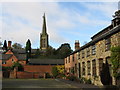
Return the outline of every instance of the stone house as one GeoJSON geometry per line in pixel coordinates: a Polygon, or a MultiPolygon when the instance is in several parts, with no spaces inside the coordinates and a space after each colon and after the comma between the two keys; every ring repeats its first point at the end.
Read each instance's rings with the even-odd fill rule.
{"type": "MultiPolygon", "coordinates": [[[[83,77],[87,79],[91,79],[93,81],[91,82],[95,84],[96,85],[102,85],[101,81],[100,80],[100,72],[102,68],[102,64],[105,63],[106,59],[108,61],[110,68],[111,75],[112,77],[112,72],[110,59],[111,53],[110,48],[116,46],[120,46],[120,10],[119,10],[115,12],[115,15],[113,20],[112,21],[111,25],[110,25],[101,31],[96,34],[91,38],[92,40],[83,46],[79,48],[81,49],[76,50],[67,57],[65,58],[65,62],[68,60],[69,56],[75,55],[76,53],[77,70],[77,72],[75,72],[79,75],[77,76],[78,78],[83,77]]],[[[115,84],[114,77],[112,80],[112,84],[114,85],[115,84]]],[[[76,63],[71,63],[75,65],[76,63]]],[[[65,66],[65,67],[67,66],[65,63],[65,66]]],[[[71,66],[72,65],[68,66],[71,67],[71,66]]],[[[67,69],[67,68],[64,69],[68,70],[67,69]]]]}

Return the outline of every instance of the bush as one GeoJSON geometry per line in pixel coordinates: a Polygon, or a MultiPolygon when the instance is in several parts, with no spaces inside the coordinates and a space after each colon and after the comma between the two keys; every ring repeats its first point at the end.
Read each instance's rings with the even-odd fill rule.
{"type": "Polygon", "coordinates": [[[91,79],[87,79],[83,77],[79,79],[80,83],[91,84],[91,82],[92,84],[91,79]]]}
{"type": "Polygon", "coordinates": [[[73,76],[69,76],[65,78],[69,80],[71,81],[74,81],[78,79],[76,77],[72,75],[73,76]]]}
{"type": "Polygon", "coordinates": [[[52,67],[52,74],[55,79],[58,75],[59,74],[58,71],[57,67],[52,67]]]}
{"type": "Polygon", "coordinates": [[[48,73],[46,73],[46,78],[52,78],[52,76],[48,73]]]}
{"type": "Polygon", "coordinates": [[[91,82],[92,84],[91,79],[87,79],[89,80],[85,80],[86,85],[87,84],[91,84],[91,82]]]}

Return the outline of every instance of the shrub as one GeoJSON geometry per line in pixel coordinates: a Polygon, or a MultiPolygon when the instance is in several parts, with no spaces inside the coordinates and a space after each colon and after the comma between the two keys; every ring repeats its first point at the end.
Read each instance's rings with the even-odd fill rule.
{"type": "Polygon", "coordinates": [[[52,67],[52,74],[55,79],[58,75],[59,74],[58,71],[57,67],[52,67]]]}
{"type": "Polygon", "coordinates": [[[46,73],[46,78],[52,78],[52,76],[48,73],[46,73]]]}
{"type": "Polygon", "coordinates": [[[91,82],[92,84],[91,79],[87,79],[89,80],[85,80],[86,85],[87,84],[91,84],[91,82]]]}
{"type": "Polygon", "coordinates": [[[78,79],[74,76],[72,75],[65,78],[69,80],[71,81],[74,81],[78,79]]]}

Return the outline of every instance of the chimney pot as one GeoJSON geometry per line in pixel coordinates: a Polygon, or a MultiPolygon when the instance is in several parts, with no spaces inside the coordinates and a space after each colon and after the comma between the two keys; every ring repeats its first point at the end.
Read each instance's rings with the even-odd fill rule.
{"type": "Polygon", "coordinates": [[[79,49],[80,47],[80,45],[79,40],[75,40],[75,50],[79,49]]]}
{"type": "Polygon", "coordinates": [[[12,42],[12,41],[8,41],[8,47],[10,50],[12,42]]]}

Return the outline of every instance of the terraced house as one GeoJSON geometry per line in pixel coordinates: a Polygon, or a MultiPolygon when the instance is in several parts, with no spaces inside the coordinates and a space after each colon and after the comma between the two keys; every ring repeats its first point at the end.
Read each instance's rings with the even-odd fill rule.
{"type": "MultiPolygon", "coordinates": [[[[65,60],[65,70],[69,73],[71,73],[71,69],[74,69],[75,72],[74,73],[78,78],[83,77],[88,79],[90,78],[95,85],[100,85],[102,84],[100,80],[100,72],[102,68],[102,64],[105,63],[106,59],[108,62],[110,67],[111,68],[111,64],[110,60],[111,54],[110,48],[114,46],[120,46],[120,10],[119,10],[115,12],[114,19],[112,21],[111,25],[110,25],[101,31],[96,34],[92,37],[91,38],[92,40],[83,46],[76,50],[63,60],[65,60]],[[72,57],[73,57],[76,56],[73,61],[73,58],[69,58],[72,57]]],[[[112,78],[112,82],[113,86],[115,84],[114,79],[115,78],[112,78]]],[[[110,70],[112,76],[112,68],[111,70],[110,68],[110,70]]]]}

